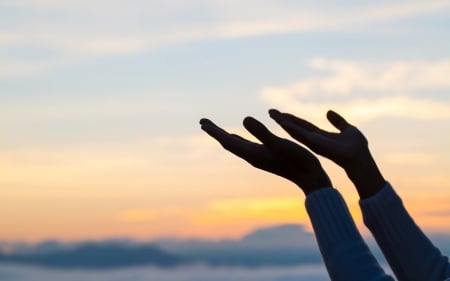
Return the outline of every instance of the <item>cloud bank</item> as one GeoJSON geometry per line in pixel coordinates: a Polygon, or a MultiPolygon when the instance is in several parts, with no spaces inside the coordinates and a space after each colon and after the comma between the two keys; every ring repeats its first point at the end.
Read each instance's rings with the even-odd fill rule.
{"type": "Polygon", "coordinates": [[[322,119],[326,111],[330,109],[345,113],[345,116],[354,122],[359,123],[376,119],[382,117],[398,117],[423,120],[450,119],[450,102],[433,98],[434,93],[450,89],[450,59],[446,58],[432,61],[402,61],[382,62],[343,60],[316,58],[309,62],[309,67],[318,72],[316,74],[306,77],[286,86],[264,88],[261,95],[264,102],[274,107],[300,114],[308,118],[317,119],[322,119]],[[431,94],[428,98],[420,97],[427,92],[431,94]]]}

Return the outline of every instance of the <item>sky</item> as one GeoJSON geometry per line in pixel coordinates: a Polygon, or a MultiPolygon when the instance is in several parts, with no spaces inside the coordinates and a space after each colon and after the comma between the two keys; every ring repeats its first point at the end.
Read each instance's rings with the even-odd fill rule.
{"type": "MultiPolygon", "coordinates": [[[[252,0],[173,0],[169,1],[117,0],[1,0],[0,8],[0,240],[32,242],[51,239],[67,241],[124,237],[143,240],[164,236],[216,239],[241,236],[259,226],[287,223],[310,224],[303,205],[304,195],[290,182],[258,170],[227,152],[200,130],[198,120],[206,116],[228,130],[249,137],[240,123],[245,116],[255,116],[280,136],[288,136],[268,117],[267,110],[273,108],[293,113],[331,130],[324,115],[328,109],[334,109],[363,131],[382,173],[398,192],[410,212],[426,232],[450,233],[450,152],[447,148],[450,140],[450,1],[346,1],[338,4],[334,1],[252,0]]],[[[361,222],[357,194],[341,169],[325,159],[320,158],[334,185],[342,192],[362,232],[367,233],[361,222]]]]}

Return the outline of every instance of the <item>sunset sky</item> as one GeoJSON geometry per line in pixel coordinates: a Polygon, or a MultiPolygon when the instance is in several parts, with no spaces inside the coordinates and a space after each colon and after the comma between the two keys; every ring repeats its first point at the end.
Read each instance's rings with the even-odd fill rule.
{"type": "MultiPolygon", "coordinates": [[[[277,134],[287,136],[268,116],[267,109],[274,108],[293,113],[331,130],[324,117],[327,109],[335,109],[364,132],[382,172],[393,185],[418,223],[428,232],[450,233],[450,0],[410,1],[347,1],[338,5],[337,1],[249,0],[72,0],[2,0],[0,6],[0,241],[76,240],[127,237],[142,240],[163,236],[212,238],[238,237],[258,226],[286,223],[309,223],[304,209],[302,192],[288,181],[255,169],[226,151],[199,129],[198,119],[206,116],[230,131],[248,136],[241,124],[244,117],[250,115],[262,121],[277,134]]],[[[341,169],[321,157],[334,185],[344,194],[357,222],[361,226],[357,194],[341,169]]]]}

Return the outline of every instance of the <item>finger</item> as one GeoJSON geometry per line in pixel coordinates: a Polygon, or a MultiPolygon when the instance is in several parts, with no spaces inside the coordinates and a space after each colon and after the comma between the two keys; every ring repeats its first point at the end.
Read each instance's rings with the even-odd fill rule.
{"type": "Polygon", "coordinates": [[[246,117],[243,122],[245,128],[253,135],[264,144],[269,146],[273,146],[278,139],[279,141],[279,138],[268,130],[262,123],[255,119],[251,117],[246,117]]]}
{"type": "Polygon", "coordinates": [[[271,109],[270,111],[269,109],[269,115],[278,123],[285,121],[289,121],[309,131],[312,131],[325,132],[313,124],[305,120],[288,113],[282,113],[275,109],[271,109]]]}
{"type": "Polygon", "coordinates": [[[201,126],[206,125],[215,125],[212,121],[206,118],[201,118],[199,122],[201,126]]]}
{"type": "Polygon", "coordinates": [[[221,141],[218,139],[222,139],[225,138],[229,135],[228,132],[227,132],[215,124],[210,120],[205,118],[200,119],[201,129],[205,131],[207,133],[212,137],[219,141],[221,141]]]}
{"type": "Polygon", "coordinates": [[[327,113],[327,119],[340,131],[342,131],[351,126],[344,118],[337,113],[331,110],[330,109],[327,113]]]}
{"type": "Polygon", "coordinates": [[[211,120],[204,118],[200,119],[201,128],[214,138],[224,139],[229,138],[231,139],[234,138],[238,139],[243,142],[252,144],[254,143],[236,134],[231,134],[226,131],[212,122],[211,120]]]}
{"type": "Polygon", "coordinates": [[[231,134],[231,136],[232,136],[242,141],[242,142],[251,144],[255,144],[255,143],[242,137],[239,135],[235,134],[231,134]]]}
{"type": "Polygon", "coordinates": [[[208,119],[200,119],[201,128],[207,133],[221,144],[223,148],[240,157],[250,162],[254,157],[254,153],[255,147],[260,146],[238,135],[229,133],[208,119]]]}
{"type": "Polygon", "coordinates": [[[312,142],[312,137],[313,133],[309,130],[305,129],[304,127],[298,126],[292,122],[287,120],[279,122],[279,125],[292,137],[298,141],[309,147],[312,145],[313,141],[312,142]]]}
{"type": "Polygon", "coordinates": [[[311,123],[303,119],[301,119],[293,115],[286,113],[282,113],[274,109],[269,110],[270,115],[285,131],[295,139],[309,147],[312,143],[313,134],[317,135],[317,133],[327,133],[320,129],[311,123]]]}

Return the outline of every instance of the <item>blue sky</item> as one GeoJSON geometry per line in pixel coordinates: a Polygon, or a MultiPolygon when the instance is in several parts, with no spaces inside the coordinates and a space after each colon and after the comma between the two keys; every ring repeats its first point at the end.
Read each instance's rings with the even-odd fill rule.
{"type": "MultiPolygon", "coordinates": [[[[326,109],[334,108],[366,132],[387,174],[415,203],[423,195],[422,186],[428,183],[438,198],[448,199],[450,153],[445,150],[450,140],[450,1],[347,1],[343,4],[330,1],[236,1],[232,0],[122,1],[91,0],[69,1],[43,0],[4,0],[0,5],[0,142],[1,192],[10,204],[0,209],[26,224],[29,215],[38,210],[50,225],[59,221],[52,213],[72,214],[83,206],[89,210],[78,217],[64,217],[68,221],[82,221],[90,211],[98,210],[93,199],[108,191],[103,212],[112,214],[111,221],[136,206],[143,214],[164,213],[180,218],[178,207],[198,204],[207,211],[212,201],[231,199],[248,200],[292,196],[289,192],[267,187],[260,189],[256,187],[262,180],[268,185],[286,185],[259,174],[224,152],[199,130],[198,119],[208,116],[230,130],[245,134],[240,125],[243,116],[252,115],[268,123],[277,132],[282,133],[267,117],[266,110],[273,107],[295,113],[327,127],[324,117],[326,109]],[[42,206],[61,200],[70,200],[72,207],[56,204],[52,210],[42,206]],[[211,191],[217,178],[223,179],[219,185],[233,187],[211,191]],[[33,210],[27,202],[44,202],[33,210]],[[127,186],[128,199],[124,199],[123,186],[127,186]],[[411,179],[411,170],[417,178],[411,179]]],[[[330,168],[336,175],[336,185],[348,185],[341,173],[330,168]]],[[[65,236],[49,226],[49,232],[34,237],[65,236]]],[[[20,223],[9,236],[25,236],[20,223]]],[[[114,228],[91,235],[114,235],[114,228]]],[[[424,206],[418,213],[436,212],[424,206]]],[[[440,223],[449,221],[448,209],[438,211],[448,213],[440,223]]],[[[172,225],[166,232],[179,231],[172,225]]],[[[150,221],[156,216],[143,216],[150,221]]]]}

